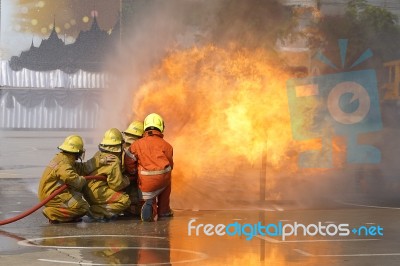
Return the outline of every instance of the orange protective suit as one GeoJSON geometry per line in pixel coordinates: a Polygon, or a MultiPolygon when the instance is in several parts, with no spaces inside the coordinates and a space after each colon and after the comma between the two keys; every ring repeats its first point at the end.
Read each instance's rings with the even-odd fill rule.
{"type": "Polygon", "coordinates": [[[157,204],[157,214],[160,216],[171,212],[169,201],[170,203],[171,183],[171,172],[173,168],[173,148],[168,142],[163,139],[163,134],[156,130],[149,130],[144,133],[142,138],[134,142],[125,153],[125,160],[124,158],[125,170],[130,173],[138,172],[138,185],[141,192],[141,199],[146,200],[153,199],[157,204]]]}

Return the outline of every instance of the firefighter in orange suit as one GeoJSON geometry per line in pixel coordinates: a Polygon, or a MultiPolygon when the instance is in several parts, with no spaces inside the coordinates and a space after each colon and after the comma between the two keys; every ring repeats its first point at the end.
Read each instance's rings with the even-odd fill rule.
{"type": "MultiPolygon", "coordinates": [[[[128,176],[130,180],[130,184],[125,190],[129,196],[131,201],[131,205],[129,209],[125,213],[126,216],[140,216],[141,206],[139,198],[139,190],[137,182],[138,177],[137,172],[130,174],[123,170],[123,173],[128,176]]],[[[129,148],[131,144],[142,137],[144,132],[143,123],[142,121],[133,121],[127,128],[126,130],[122,132],[124,139],[124,152],[129,148]]],[[[124,167],[124,161],[123,163],[123,169],[124,167]]]]}
{"type": "Polygon", "coordinates": [[[174,214],[170,208],[171,178],[171,172],[173,168],[173,148],[168,142],[163,139],[164,122],[161,116],[155,113],[151,113],[144,120],[144,134],[142,138],[134,142],[125,153],[125,168],[128,173],[138,172],[138,183],[141,193],[140,197],[144,202],[141,211],[141,217],[142,221],[152,221],[157,219],[157,217],[169,217],[174,214]]]}
{"type": "Polygon", "coordinates": [[[111,128],[105,132],[104,138],[99,145],[99,151],[93,156],[99,160],[108,156],[113,156],[114,162],[110,164],[100,167],[89,175],[101,176],[105,176],[107,180],[89,180],[84,189],[84,196],[88,203],[90,204],[89,217],[95,221],[106,222],[117,217],[126,209],[130,206],[129,196],[122,190],[129,185],[129,179],[122,174],[122,161],[121,163],[123,141],[121,132],[115,128],[111,128]]]}
{"type": "Polygon", "coordinates": [[[89,205],[82,197],[81,191],[86,182],[82,175],[86,175],[102,165],[107,165],[112,158],[106,157],[101,161],[95,158],[93,158],[86,162],[75,162],[79,159],[82,161],[85,152],[82,138],[77,135],[72,135],[67,137],[64,141],[58,148],[61,151],[53,158],[45,169],[43,173],[39,184],[38,193],[39,200],[42,201],[64,184],[68,185],[67,189],[63,190],[62,192],[46,203],[43,212],[44,216],[48,218],[50,223],[71,222],[79,221],[81,217],[85,215],[89,209],[89,205]]]}

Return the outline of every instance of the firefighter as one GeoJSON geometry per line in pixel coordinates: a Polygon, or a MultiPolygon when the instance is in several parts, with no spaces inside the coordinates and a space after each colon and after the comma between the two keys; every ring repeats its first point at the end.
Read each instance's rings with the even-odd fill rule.
{"type": "Polygon", "coordinates": [[[100,160],[93,158],[84,163],[82,161],[85,153],[83,141],[81,137],[77,135],[69,135],[58,148],[60,151],[50,162],[43,172],[38,189],[38,196],[40,201],[42,201],[64,184],[69,185],[66,189],[45,204],[43,212],[44,216],[48,218],[50,223],[71,222],[76,222],[81,220],[80,218],[86,214],[89,209],[89,205],[82,197],[81,191],[86,182],[85,178],[81,175],[86,175],[98,167],[109,164],[113,159],[109,157],[105,157],[100,160]],[[76,162],[79,158],[82,162],[76,162]]]}
{"type": "MultiPolygon", "coordinates": [[[[123,173],[128,176],[130,181],[130,185],[125,189],[126,192],[129,196],[131,203],[130,208],[126,210],[125,215],[126,217],[133,216],[140,216],[141,204],[140,204],[138,187],[137,180],[138,179],[137,172],[130,174],[123,170],[123,173]]],[[[127,128],[123,133],[124,141],[125,141],[124,146],[124,151],[128,150],[132,143],[141,138],[144,132],[143,126],[143,122],[139,121],[133,121],[127,128]]],[[[123,167],[124,169],[124,162],[123,167]]]]}
{"type": "Polygon", "coordinates": [[[168,142],[163,139],[164,122],[161,116],[155,113],[151,113],[144,119],[144,134],[142,138],[134,142],[125,153],[125,170],[130,173],[138,172],[138,183],[141,193],[140,197],[144,202],[141,211],[141,217],[142,221],[153,221],[160,217],[172,217],[173,213],[169,206],[171,189],[171,172],[173,168],[173,148],[168,142]]]}
{"type": "Polygon", "coordinates": [[[122,132],[124,139],[124,148],[129,148],[130,145],[135,141],[141,138],[142,138],[144,132],[143,123],[144,122],[138,121],[133,121],[128,127],[125,131],[122,132]]]}
{"type": "Polygon", "coordinates": [[[91,173],[91,175],[100,176],[105,176],[107,180],[89,180],[84,189],[84,197],[90,205],[88,216],[90,217],[90,221],[106,222],[116,218],[126,209],[130,206],[129,196],[122,190],[129,185],[129,179],[122,174],[122,161],[121,163],[123,141],[121,132],[115,128],[111,128],[105,132],[104,136],[99,146],[99,151],[93,156],[99,160],[108,156],[112,156],[115,161],[108,165],[100,167],[91,173]]]}

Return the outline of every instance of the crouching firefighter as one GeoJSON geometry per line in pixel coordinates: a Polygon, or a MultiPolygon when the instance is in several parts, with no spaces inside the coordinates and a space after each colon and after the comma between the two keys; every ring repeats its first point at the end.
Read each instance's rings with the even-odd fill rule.
{"type": "Polygon", "coordinates": [[[164,121],[160,115],[153,113],[147,116],[144,120],[144,134],[142,138],[135,141],[125,153],[125,170],[130,173],[138,172],[138,184],[140,191],[140,199],[144,202],[141,211],[141,217],[142,221],[153,221],[160,217],[170,217],[174,215],[170,207],[171,181],[171,172],[173,168],[173,148],[168,142],[163,139],[164,121]]]}
{"type": "Polygon", "coordinates": [[[83,141],[81,137],[77,135],[69,135],[58,148],[61,151],[52,159],[43,172],[38,189],[38,197],[41,202],[62,186],[65,184],[69,186],[45,204],[43,211],[44,216],[48,218],[50,223],[71,222],[76,222],[81,220],[80,218],[86,214],[89,209],[89,205],[82,197],[82,189],[86,183],[84,176],[101,166],[106,165],[113,160],[109,157],[105,157],[101,160],[96,158],[92,158],[86,162],[82,162],[85,152],[83,141]],[[75,162],[79,159],[81,162],[75,162]]]}
{"type": "Polygon", "coordinates": [[[95,221],[105,222],[117,218],[126,209],[130,206],[130,200],[128,195],[122,190],[129,185],[129,179],[122,175],[122,161],[121,163],[123,141],[121,132],[115,128],[111,128],[105,132],[104,137],[99,146],[99,150],[93,157],[101,160],[106,157],[112,156],[114,160],[113,163],[98,168],[90,174],[96,176],[106,176],[105,180],[92,179],[88,181],[84,189],[84,197],[90,205],[88,216],[95,221]]]}

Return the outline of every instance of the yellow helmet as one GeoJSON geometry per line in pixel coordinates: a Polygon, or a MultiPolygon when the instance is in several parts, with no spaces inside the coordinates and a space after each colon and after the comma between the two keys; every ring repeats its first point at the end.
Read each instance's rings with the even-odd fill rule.
{"type": "Polygon", "coordinates": [[[59,149],[66,152],[74,153],[78,153],[80,154],[84,152],[83,143],[83,141],[81,137],[77,135],[69,135],[64,141],[58,148],[59,149]]]}
{"type": "Polygon", "coordinates": [[[143,122],[139,121],[133,121],[123,133],[126,134],[132,135],[140,137],[142,137],[143,133],[144,133],[144,129],[143,122]]]}
{"type": "Polygon", "coordinates": [[[164,130],[164,122],[161,116],[155,113],[150,113],[144,120],[144,130],[151,129],[157,129],[162,133],[164,130]]]}
{"type": "Polygon", "coordinates": [[[101,149],[112,152],[121,152],[122,150],[121,144],[122,145],[123,144],[123,140],[121,132],[116,128],[111,128],[105,132],[103,139],[99,145],[101,149]]]}

